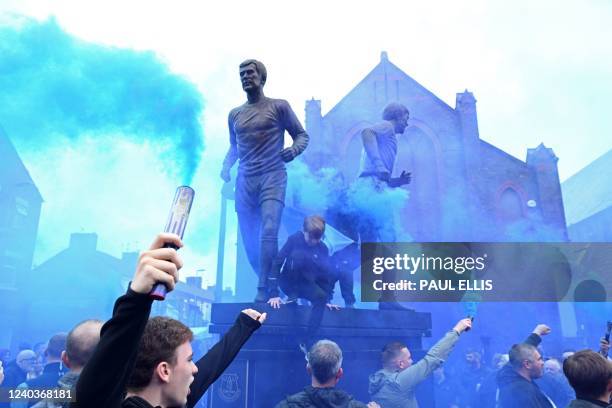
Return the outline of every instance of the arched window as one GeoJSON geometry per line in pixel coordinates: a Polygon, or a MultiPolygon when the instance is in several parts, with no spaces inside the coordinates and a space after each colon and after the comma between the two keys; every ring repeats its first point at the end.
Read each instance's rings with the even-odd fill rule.
{"type": "Polygon", "coordinates": [[[498,210],[499,216],[502,221],[508,222],[512,222],[520,220],[523,216],[523,207],[521,197],[514,188],[508,187],[500,194],[498,202],[498,210]]]}

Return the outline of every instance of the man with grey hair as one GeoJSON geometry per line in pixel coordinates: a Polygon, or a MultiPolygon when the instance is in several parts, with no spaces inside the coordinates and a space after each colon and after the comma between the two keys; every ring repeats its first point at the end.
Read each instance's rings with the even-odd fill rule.
{"type": "MultiPolygon", "coordinates": [[[[65,366],[71,369],[57,381],[57,388],[74,392],[74,388],[81,372],[93,353],[100,339],[100,333],[103,323],[101,320],[86,320],[76,325],[68,334],[66,339],[65,348],[61,354],[61,360],[65,366]]],[[[35,404],[32,408],[57,408],[68,407],[69,403],[51,399],[49,400],[43,400],[35,404]]]]}
{"type": "Polygon", "coordinates": [[[565,407],[576,397],[567,379],[563,373],[561,363],[556,358],[550,358],[544,362],[544,373],[542,377],[536,381],[542,392],[550,398],[557,407],[565,407]]]}
{"type": "Polygon", "coordinates": [[[267,70],[262,62],[250,59],[240,63],[239,71],[242,87],[247,95],[247,102],[231,110],[228,119],[230,147],[224,160],[220,176],[226,182],[231,181],[230,170],[239,158],[239,163],[235,191],[235,206],[242,238],[249,263],[259,277],[255,302],[265,302],[270,299],[269,288],[273,282],[269,282],[272,263],[278,252],[278,233],[284,205],[287,182],[285,163],[291,161],[304,151],[308,144],[309,138],[287,101],[264,96],[263,89],[267,79],[267,70]],[[293,139],[293,145],[283,149],[285,130],[293,139]]]}
{"type": "Polygon", "coordinates": [[[311,376],[311,386],[306,387],[304,390],[288,397],[284,400],[277,404],[276,408],[353,408],[380,408],[377,404],[372,402],[367,404],[358,401],[344,391],[335,387],[343,374],[342,365],[342,351],[336,343],[330,340],[320,340],[312,346],[306,357],[307,361],[306,369],[311,376]]]}
{"type": "Polygon", "coordinates": [[[539,324],[525,342],[513,345],[509,352],[509,363],[500,370],[497,375],[497,381],[499,389],[499,404],[501,408],[554,408],[552,401],[540,389],[534,380],[542,376],[544,369],[544,360],[536,347],[541,343],[541,336],[549,334],[551,329],[543,324],[539,324]]]}

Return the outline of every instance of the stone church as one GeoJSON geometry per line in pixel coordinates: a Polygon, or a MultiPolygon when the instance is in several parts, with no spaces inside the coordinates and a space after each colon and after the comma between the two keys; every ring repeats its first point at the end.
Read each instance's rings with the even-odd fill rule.
{"type": "Polygon", "coordinates": [[[324,167],[336,167],[349,183],[357,177],[362,150],[361,130],[381,120],[381,111],[388,102],[397,101],[407,106],[410,112],[409,128],[398,139],[398,154],[394,172],[408,171],[412,173],[412,183],[406,187],[410,195],[400,216],[405,229],[417,241],[567,241],[567,233],[556,157],[552,149],[543,145],[527,150],[526,161],[520,160],[480,138],[478,126],[475,96],[467,90],[457,94],[455,108],[451,107],[405,73],[390,61],[386,52],[382,52],[379,64],[326,114],[322,115],[320,100],[313,99],[306,102],[306,129],[312,140],[303,157],[313,172],[324,167]]]}

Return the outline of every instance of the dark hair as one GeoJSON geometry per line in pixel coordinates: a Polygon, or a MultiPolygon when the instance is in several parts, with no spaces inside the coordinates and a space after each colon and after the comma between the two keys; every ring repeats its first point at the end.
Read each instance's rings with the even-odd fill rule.
{"type": "Polygon", "coordinates": [[[308,366],[310,367],[313,376],[321,383],[325,383],[333,378],[337,374],[341,367],[343,358],[341,349],[339,347],[336,343],[330,340],[320,340],[312,346],[307,355],[308,366]]]}
{"type": "Polygon", "coordinates": [[[255,67],[257,71],[261,77],[263,83],[265,83],[267,78],[267,72],[266,68],[263,63],[257,60],[253,59],[248,59],[244,61],[239,65],[239,68],[242,68],[252,64],[256,66],[255,67]]]}
{"type": "Polygon", "coordinates": [[[144,388],[151,382],[155,368],[160,362],[167,362],[173,365],[176,363],[176,349],[181,345],[193,339],[193,332],[186,326],[177,320],[166,317],[153,317],[147,323],[143,335],[140,342],[134,367],[130,378],[128,382],[128,389],[138,390],[144,388]]]}
{"type": "Polygon", "coordinates": [[[324,218],[318,215],[306,216],[303,223],[303,227],[304,231],[309,233],[313,238],[317,239],[321,238],[325,231],[326,223],[324,218]]]}
{"type": "Polygon", "coordinates": [[[392,342],[385,345],[382,350],[381,357],[382,365],[385,367],[389,366],[400,354],[402,349],[406,348],[407,350],[407,345],[401,342],[395,341],[397,342],[392,342]]]}
{"type": "Polygon", "coordinates": [[[384,109],[382,114],[383,120],[391,120],[398,119],[402,115],[410,112],[403,104],[396,102],[392,102],[387,104],[384,109]]]}
{"type": "Polygon", "coordinates": [[[596,399],[602,396],[607,390],[608,383],[612,377],[612,363],[599,354],[591,350],[583,350],[577,352],[565,360],[563,364],[563,372],[568,379],[570,384],[575,391],[577,398],[583,398],[596,399]]]}
{"type": "Polygon", "coordinates": [[[536,359],[534,354],[537,350],[534,346],[526,343],[520,343],[513,345],[509,352],[509,363],[516,369],[521,368],[525,360],[532,361],[532,362],[536,359]]]}
{"type": "Polygon", "coordinates": [[[66,347],[67,333],[58,333],[53,335],[48,342],[45,352],[46,357],[47,356],[56,358],[60,358],[62,353],[66,347]]]}
{"type": "Polygon", "coordinates": [[[89,319],[78,324],[67,334],[65,350],[71,365],[82,367],[89,361],[99,341],[100,335],[99,330],[95,333],[86,330],[87,326],[93,325],[102,326],[102,321],[94,319],[89,319]]]}

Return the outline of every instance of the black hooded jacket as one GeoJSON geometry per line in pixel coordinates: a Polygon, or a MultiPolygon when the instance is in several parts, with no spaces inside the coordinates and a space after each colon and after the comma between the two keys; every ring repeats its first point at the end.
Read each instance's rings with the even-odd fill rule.
{"type": "Polygon", "coordinates": [[[288,397],[284,400],[277,404],[276,408],[367,408],[366,404],[356,400],[350,395],[344,391],[333,387],[323,388],[316,388],[309,386],[302,391],[288,397]]]}
{"type": "MultiPolygon", "coordinates": [[[[497,381],[499,389],[499,401],[501,408],[553,408],[552,404],[534,381],[530,381],[523,377],[514,370],[512,366],[508,363],[497,373],[497,381]]],[[[537,347],[541,341],[541,337],[533,333],[527,338],[526,343],[537,347]]]]}

